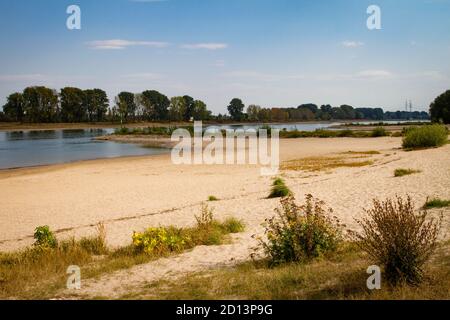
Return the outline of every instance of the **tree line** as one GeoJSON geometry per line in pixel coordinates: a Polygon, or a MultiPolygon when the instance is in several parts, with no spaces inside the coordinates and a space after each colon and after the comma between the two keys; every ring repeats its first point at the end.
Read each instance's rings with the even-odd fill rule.
{"type": "Polygon", "coordinates": [[[408,112],[404,111],[390,112],[385,112],[380,108],[355,108],[349,105],[342,105],[338,107],[332,107],[330,104],[318,106],[314,104],[304,104],[300,105],[296,108],[263,108],[258,105],[249,105],[244,114],[244,105],[240,99],[233,99],[228,107],[229,114],[233,120],[238,121],[246,120],[249,121],[260,121],[264,122],[271,121],[306,121],[353,120],[360,120],[364,119],[369,120],[429,120],[429,113],[422,111],[408,112]]]}
{"type": "Polygon", "coordinates": [[[7,121],[37,123],[48,123],[65,122],[69,123],[84,122],[98,122],[109,121],[113,122],[146,121],[188,121],[192,119],[201,120],[208,120],[213,116],[203,101],[195,99],[187,95],[170,98],[155,90],[147,90],[141,93],[121,92],[115,98],[112,107],[105,91],[98,89],[83,90],[75,87],[65,87],[58,91],[41,86],[25,88],[21,93],[17,92],[7,96],[7,103],[3,106],[3,110],[0,114],[0,121],[7,121]]]}
{"type": "Polygon", "coordinates": [[[232,99],[227,107],[228,114],[213,115],[204,102],[187,95],[169,98],[165,95],[155,90],[147,90],[140,93],[121,92],[115,97],[112,106],[105,91],[97,88],[85,90],[73,87],[62,88],[59,92],[43,86],[26,87],[22,92],[13,93],[7,97],[7,102],[0,113],[0,121],[27,122],[34,123],[71,122],[95,122],[174,121],[208,120],[215,121],[250,121],[254,122],[287,121],[306,121],[353,120],[428,120],[430,115],[426,112],[409,112],[405,111],[385,112],[380,108],[355,108],[349,105],[334,107],[328,104],[319,106],[315,104],[302,104],[294,108],[266,108],[253,104],[246,106],[239,97],[232,99]]]}

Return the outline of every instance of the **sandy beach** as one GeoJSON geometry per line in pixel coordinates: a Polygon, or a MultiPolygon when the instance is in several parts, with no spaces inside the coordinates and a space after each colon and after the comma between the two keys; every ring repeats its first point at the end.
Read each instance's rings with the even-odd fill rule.
{"type": "MultiPolygon", "coordinates": [[[[106,276],[108,281],[97,280],[83,286],[82,294],[93,295],[108,292],[112,295],[118,295],[125,290],[123,284],[125,280],[127,286],[164,277],[177,276],[184,272],[190,272],[245,260],[249,258],[254,241],[250,236],[262,233],[261,222],[272,215],[280,200],[265,198],[269,192],[272,177],[260,176],[260,167],[251,165],[173,165],[169,155],[161,155],[88,161],[43,167],[0,171],[1,202],[0,211],[0,251],[16,250],[32,244],[34,227],[48,225],[57,232],[58,238],[79,237],[93,234],[97,223],[103,222],[106,228],[108,245],[114,247],[130,244],[132,232],[141,230],[149,226],[167,225],[188,226],[193,224],[203,202],[212,194],[221,200],[209,203],[218,219],[233,216],[243,220],[246,225],[246,232],[234,236],[233,244],[214,247],[199,247],[175,257],[160,260],[106,276]]],[[[374,198],[382,198],[410,194],[418,206],[422,206],[428,197],[450,198],[450,145],[435,149],[407,152],[400,150],[401,138],[385,137],[384,138],[284,139],[280,141],[281,160],[286,161],[310,157],[333,156],[350,151],[379,151],[381,154],[367,155],[363,157],[374,161],[371,165],[322,171],[294,171],[284,170],[280,172],[300,203],[308,193],[325,201],[348,228],[356,228],[354,218],[360,217],[374,198]],[[422,171],[418,174],[394,179],[393,173],[396,168],[411,168],[422,171]]],[[[448,232],[450,224],[449,210],[445,209],[443,230],[448,232]]],[[[442,234],[447,239],[450,234],[442,234]]]]}

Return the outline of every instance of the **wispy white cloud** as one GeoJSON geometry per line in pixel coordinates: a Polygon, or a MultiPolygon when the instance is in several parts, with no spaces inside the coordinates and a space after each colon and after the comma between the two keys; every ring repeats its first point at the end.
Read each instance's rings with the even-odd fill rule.
{"type": "Polygon", "coordinates": [[[123,49],[133,46],[143,46],[157,48],[163,48],[169,46],[169,43],[165,42],[151,41],[134,41],[119,39],[113,39],[111,40],[99,40],[87,42],[88,46],[94,49],[112,50],[123,49]]]}
{"type": "Polygon", "coordinates": [[[12,75],[14,74],[10,74],[8,75],[0,75],[0,81],[5,82],[15,82],[20,81],[18,82],[25,81],[37,81],[44,80],[45,76],[41,74],[20,74],[12,75]]]}
{"type": "Polygon", "coordinates": [[[182,48],[187,49],[198,49],[215,50],[224,49],[228,47],[228,44],[224,43],[196,43],[194,44],[187,44],[181,45],[182,48]]]}
{"type": "Polygon", "coordinates": [[[341,45],[348,48],[354,48],[364,46],[364,43],[359,41],[350,41],[349,40],[341,42],[341,45]]]}

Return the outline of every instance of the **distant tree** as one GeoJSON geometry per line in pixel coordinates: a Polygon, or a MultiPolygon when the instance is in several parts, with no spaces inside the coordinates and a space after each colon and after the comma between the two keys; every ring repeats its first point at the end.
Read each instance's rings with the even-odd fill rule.
{"type": "Polygon", "coordinates": [[[271,119],[271,110],[268,108],[262,108],[258,113],[258,117],[259,121],[264,122],[269,122],[271,119]]]}
{"type": "Polygon", "coordinates": [[[342,110],[344,119],[355,119],[356,117],[356,113],[353,107],[349,105],[341,105],[340,108],[342,110]]]}
{"type": "Polygon", "coordinates": [[[28,87],[24,89],[22,97],[23,97],[24,120],[28,122],[38,123],[41,122],[53,122],[57,121],[58,107],[58,98],[57,94],[54,90],[41,86],[35,87],[28,87]]]}
{"type": "Polygon", "coordinates": [[[7,99],[7,103],[3,106],[3,110],[5,118],[11,120],[11,121],[22,122],[23,119],[24,107],[23,95],[20,93],[14,93],[10,95],[9,95],[7,99]]]}
{"type": "Polygon", "coordinates": [[[173,121],[181,121],[185,120],[186,110],[186,102],[184,98],[180,96],[175,96],[177,97],[173,97],[170,99],[169,112],[169,119],[173,121]]]}
{"type": "Polygon", "coordinates": [[[70,87],[66,87],[61,90],[60,94],[61,104],[61,118],[63,122],[82,122],[87,120],[87,111],[83,102],[85,101],[84,94],[83,90],[78,88],[70,87]]]}
{"type": "Polygon", "coordinates": [[[195,99],[190,96],[187,95],[183,96],[185,107],[185,109],[184,120],[189,121],[190,121],[190,119],[194,117],[194,110],[195,106],[194,103],[195,99]]]}
{"type": "Polygon", "coordinates": [[[100,89],[90,89],[83,91],[83,109],[87,114],[88,121],[95,121],[100,122],[104,120],[108,110],[109,102],[106,92],[100,89]]]}
{"type": "Polygon", "coordinates": [[[241,99],[235,98],[231,100],[231,101],[227,108],[229,113],[231,117],[234,121],[240,121],[242,120],[244,115],[243,112],[245,106],[243,103],[241,99]]]}
{"type": "Polygon", "coordinates": [[[260,111],[261,113],[261,106],[252,104],[247,107],[247,116],[249,121],[260,121],[259,116],[260,111]]]}
{"type": "Polygon", "coordinates": [[[285,121],[289,120],[289,114],[285,109],[281,108],[272,108],[271,111],[271,120],[274,121],[285,121]]]}
{"type": "Polygon", "coordinates": [[[316,114],[319,110],[318,106],[314,104],[310,103],[308,104],[303,104],[297,107],[297,109],[301,109],[305,108],[309,109],[312,113],[316,114]]]}
{"type": "Polygon", "coordinates": [[[137,107],[135,101],[135,96],[133,93],[129,92],[122,92],[118,94],[118,95],[115,99],[117,109],[121,117],[124,121],[128,121],[131,116],[132,119],[135,115],[135,114],[137,107]]]}
{"type": "Polygon", "coordinates": [[[211,114],[211,112],[207,110],[207,106],[206,105],[203,101],[199,100],[195,100],[194,103],[194,107],[193,114],[194,120],[208,120],[211,114]]]}
{"type": "Polygon", "coordinates": [[[450,122],[450,90],[448,90],[442,94],[435,99],[433,103],[431,103],[430,108],[430,113],[432,121],[436,122],[441,121],[444,123],[449,124],[450,122]]]}
{"type": "Polygon", "coordinates": [[[149,120],[166,120],[168,117],[168,110],[170,103],[169,99],[164,95],[154,90],[147,90],[142,93],[141,102],[143,104],[145,113],[144,116],[149,120]]]}

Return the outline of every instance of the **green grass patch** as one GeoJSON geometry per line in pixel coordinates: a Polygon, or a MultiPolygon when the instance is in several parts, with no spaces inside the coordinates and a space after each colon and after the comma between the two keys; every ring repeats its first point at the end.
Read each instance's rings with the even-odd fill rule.
{"type": "Polygon", "coordinates": [[[417,173],[418,173],[422,172],[420,170],[408,169],[403,168],[399,168],[394,171],[394,176],[396,177],[400,177],[417,173]]]}
{"type": "Polygon", "coordinates": [[[208,201],[211,202],[218,201],[220,200],[216,197],[212,195],[208,197],[208,201]]]}
{"type": "Polygon", "coordinates": [[[436,198],[429,200],[428,199],[423,207],[425,209],[440,208],[449,207],[450,205],[450,200],[444,200],[436,198]]]}
{"type": "Polygon", "coordinates": [[[293,193],[290,190],[286,185],[283,179],[279,178],[277,178],[273,181],[271,190],[268,196],[269,200],[271,198],[276,198],[285,197],[293,193]]]}

